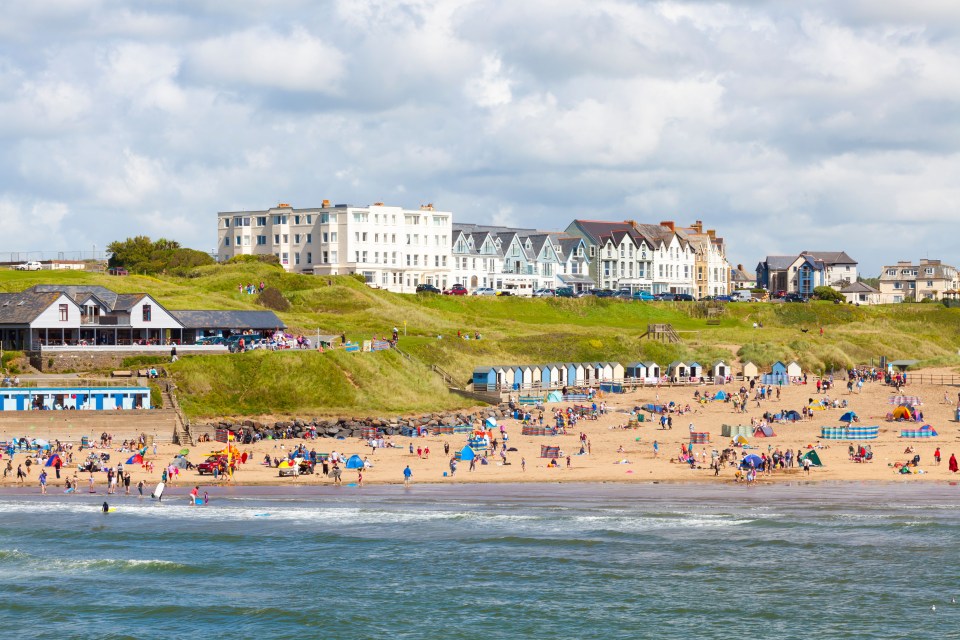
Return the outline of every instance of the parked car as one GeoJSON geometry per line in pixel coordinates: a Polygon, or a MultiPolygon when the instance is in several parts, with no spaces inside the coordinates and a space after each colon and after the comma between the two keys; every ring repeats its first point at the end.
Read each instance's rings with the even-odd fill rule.
{"type": "Polygon", "coordinates": [[[596,291],[592,294],[599,298],[611,298],[617,295],[617,292],[610,289],[604,289],[596,291]]]}
{"type": "Polygon", "coordinates": [[[229,352],[236,352],[239,348],[239,343],[241,339],[244,340],[244,347],[245,349],[255,341],[263,339],[263,336],[259,334],[235,334],[228,337],[222,344],[228,347],[229,352]]]}
{"type": "Polygon", "coordinates": [[[482,287],[474,290],[472,295],[479,296],[492,296],[496,294],[496,292],[493,288],[487,287],[482,287]]]}
{"type": "Polygon", "coordinates": [[[556,297],[556,292],[552,289],[538,289],[533,292],[532,297],[556,297]]]}
{"type": "Polygon", "coordinates": [[[121,276],[127,276],[129,273],[127,269],[122,267],[112,267],[108,269],[108,275],[121,276]]]}
{"type": "Polygon", "coordinates": [[[736,301],[751,302],[754,300],[753,296],[751,291],[747,289],[743,289],[734,291],[731,295],[732,300],[736,301]]]}
{"type": "Polygon", "coordinates": [[[663,293],[655,294],[655,298],[660,301],[674,301],[676,298],[676,294],[668,292],[663,293]]]}
{"type": "Polygon", "coordinates": [[[807,302],[807,299],[799,293],[791,292],[786,294],[783,298],[784,302],[791,303],[789,302],[798,303],[802,303],[807,302]]]}
{"type": "Polygon", "coordinates": [[[772,299],[783,299],[787,294],[788,293],[784,290],[777,290],[772,293],[771,296],[772,299]]]}
{"type": "Polygon", "coordinates": [[[613,297],[623,300],[632,300],[632,292],[628,290],[618,290],[613,297]]]}
{"type": "Polygon", "coordinates": [[[468,290],[464,285],[460,284],[454,284],[447,290],[443,291],[443,295],[455,295],[459,296],[468,295],[468,290]]]}
{"type": "Polygon", "coordinates": [[[722,302],[733,302],[734,298],[733,297],[729,295],[721,294],[722,295],[718,295],[713,298],[715,301],[722,302]]]}
{"type": "Polygon", "coordinates": [[[36,261],[29,261],[16,266],[15,267],[16,270],[27,271],[38,271],[42,269],[41,263],[36,261]]]}
{"type": "Polygon", "coordinates": [[[225,340],[224,336],[206,336],[206,337],[197,338],[196,345],[215,345],[224,344],[225,340]]]}
{"type": "Polygon", "coordinates": [[[555,292],[556,297],[560,297],[571,298],[577,297],[577,293],[575,291],[572,287],[558,287],[555,292]]]}
{"type": "Polygon", "coordinates": [[[680,293],[676,293],[678,294],[674,294],[674,301],[686,301],[691,302],[696,300],[696,298],[690,294],[680,293]]]}
{"type": "Polygon", "coordinates": [[[438,288],[433,285],[429,284],[418,284],[415,290],[417,294],[424,293],[428,293],[441,294],[442,292],[438,288]]]}
{"type": "Polygon", "coordinates": [[[652,301],[656,300],[654,295],[646,291],[638,291],[632,294],[632,300],[643,301],[652,301]]]}

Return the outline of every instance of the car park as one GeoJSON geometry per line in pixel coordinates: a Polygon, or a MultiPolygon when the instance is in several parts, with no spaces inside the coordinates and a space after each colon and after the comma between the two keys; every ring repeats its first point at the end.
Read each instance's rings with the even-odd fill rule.
{"type": "Polygon", "coordinates": [[[460,296],[468,294],[468,290],[464,285],[460,284],[454,284],[447,290],[443,291],[443,295],[455,295],[460,296]]]}
{"type": "Polygon", "coordinates": [[[611,298],[616,296],[617,292],[610,289],[603,289],[601,290],[595,290],[593,294],[594,295],[599,298],[611,298]]]}
{"type": "Polygon", "coordinates": [[[441,294],[440,289],[430,284],[418,284],[415,290],[417,294],[424,293],[428,293],[441,294]]]}

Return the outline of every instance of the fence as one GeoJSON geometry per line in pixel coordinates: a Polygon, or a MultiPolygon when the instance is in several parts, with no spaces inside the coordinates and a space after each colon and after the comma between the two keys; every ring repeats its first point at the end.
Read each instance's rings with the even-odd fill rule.
{"type": "Polygon", "coordinates": [[[502,392],[531,391],[535,392],[561,389],[565,387],[569,389],[598,388],[618,385],[631,388],[642,387],[653,387],[696,386],[702,384],[732,384],[749,380],[740,375],[723,377],[724,382],[717,382],[713,376],[705,376],[701,379],[686,379],[674,381],[667,376],[654,383],[650,379],[632,378],[592,380],[573,383],[555,383],[549,382],[545,384],[541,382],[527,383],[516,383],[512,386],[495,384],[481,385],[474,384],[474,391],[502,392]]]}

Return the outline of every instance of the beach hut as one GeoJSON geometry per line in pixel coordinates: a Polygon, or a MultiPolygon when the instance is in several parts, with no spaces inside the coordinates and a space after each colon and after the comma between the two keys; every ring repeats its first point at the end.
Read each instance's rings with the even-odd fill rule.
{"type": "Polygon", "coordinates": [[[585,368],[583,363],[570,363],[568,366],[568,385],[572,385],[575,386],[584,384],[585,380],[585,368]]]}
{"type": "Polygon", "coordinates": [[[628,364],[624,369],[624,377],[626,380],[637,381],[643,381],[646,377],[646,366],[640,362],[634,362],[628,364]]]}
{"type": "Polygon", "coordinates": [[[518,389],[522,387],[524,383],[524,367],[517,365],[513,365],[513,388],[518,389]]]}
{"type": "Polygon", "coordinates": [[[657,363],[651,361],[647,361],[649,362],[643,363],[646,368],[647,381],[651,382],[655,382],[659,381],[662,375],[661,368],[657,363]]]}
{"type": "Polygon", "coordinates": [[[508,386],[507,381],[507,377],[506,368],[502,366],[494,366],[493,369],[495,373],[496,377],[496,386],[498,389],[507,388],[508,386]]]}
{"type": "Polygon", "coordinates": [[[730,367],[722,360],[718,360],[713,364],[712,369],[712,374],[715,379],[725,379],[730,373],[730,367]]]}
{"type": "Polygon", "coordinates": [[[685,380],[688,376],[688,365],[681,361],[674,361],[668,365],[668,375],[672,381],[676,381],[685,380]]]}
{"type": "Polygon", "coordinates": [[[513,366],[502,366],[499,371],[503,373],[499,378],[501,388],[509,389],[513,388],[515,372],[513,366]]]}
{"type": "Polygon", "coordinates": [[[479,367],[473,370],[473,385],[474,390],[491,390],[496,388],[497,380],[495,368],[489,367],[479,367]]]}
{"type": "Polygon", "coordinates": [[[611,377],[612,381],[622,382],[625,377],[625,367],[621,363],[617,362],[608,363],[609,367],[610,365],[611,377]]]}
{"type": "Polygon", "coordinates": [[[802,378],[803,374],[802,367],[795,361],[791,361],[786,367],[786,373],[789,378],[793,379],[802,378]]]}
{"type": "Polygon", "coordinates": [[[561,363],[552,363],[549,365],[550,371],[550,376],[551,386],[558,387],[565,385],[566,375],[566,367],[561,363]]]}
{"type": "Polygon", "coordinates": [[[535,387],[538,387],[542,385],[542,380],[543,366],[538,365],[532,367],[532,382],[535,387]]]}
{"type": "Polygon", "coordinates": [[[699,378],[703,376],[703,366],[696,362],[694,362],[689,364],[689,377],[694,378],[699,378]]]}
{"type": "Polygon", "coordinates": [[[751,361],[747,361],[743,366],[742,374],[745,380],[747,381],[755,379],[759,377],[759,369],[757,365],[751,361]]]}
{"type": "Polygon", "coordinates": [[[517,382],[521,383],[523,388],[530,388],[533,383],[533,373],[534,367],[529,365],[525,365],[518,368],[520,372],[520,378],[517,382]]]}
{"type": "Polygon", "coordinates": [[[602,362],[597,365],[598,378],[600,381],[609,382],[614,380],[614,373],[613,364],[609,362],[602,362]]]}
{"type": "Polygon", "coordinates": [[[772,365],[770,373],[762,376],[762,383],[768,385],[774,385],[789,384],[789,379],[787,373],[787,366],[779,360],[772,365]]]}

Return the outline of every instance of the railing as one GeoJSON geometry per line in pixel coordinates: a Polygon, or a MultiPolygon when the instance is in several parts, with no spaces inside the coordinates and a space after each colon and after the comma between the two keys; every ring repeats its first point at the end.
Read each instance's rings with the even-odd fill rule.
{"type": "Polygon", "coordinates": [[[0,387],[15,388],[62,388],[79,389],[108,387],[113,388],[138,387],[142,386],[136,384],[133,379],[124,380],[120,380],[109,378],[102,379],[78,378],[46,378],[42,379],[21,379],[17,385],[7,384],[0,383],[0,387]]]}
{"type": "Polygon", "coordinates": [[[908,371],[906,374],[906,387],[915,384],[926,384],[946,386],[960,386],[960,376],[952,375],[931,374],[917,373],[912,373],[908,371]]]}
{"type": "MultiPolygon", "coordinates": [[[[621,385],[627,387],[652,387],[661,386],[665,387],[725,384],[717,381],[712,375],[694,378],[673,379],[666,377],[657,379],[651,378],[592,379],[588,381],[548,383],[539,382],[520,383],[516,386],[491,384],[485,385],[474,384],[475,391],[500,392],[533,391],[544,391],[559,390],[565,387],[570,388],[592,388],[604,385],[621,385]]],[[[744,382],[745,378],[740,374],[733,376],[729,376],[724,379],[730,383],[744,382]]]]}
{"type": "MultiPolygon", "coordinates": [[[[126,352],[133,353],[169,354],[173,345],[130,345],[126,344],[110,345],[75,345],[41,345],[39,350],[43,353],[56,353],[73,352],[96,353],[126,352]]],[[[177,345],[178,355],[203,353],[228,353],[228,348],[223,345],[177,345]]]]}

